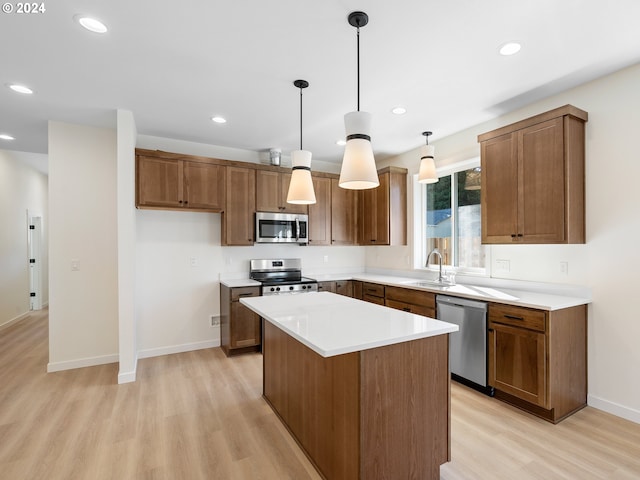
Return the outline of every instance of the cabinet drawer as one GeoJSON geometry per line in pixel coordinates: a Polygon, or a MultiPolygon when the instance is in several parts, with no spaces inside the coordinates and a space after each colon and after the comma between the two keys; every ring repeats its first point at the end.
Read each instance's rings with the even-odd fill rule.
{"type": "Polygon", "coordinates": [[[385,286],[383,285],[364,282],[363,285],[363,295],[375,296],[384,298],[385,294],[385,286]]]}
{"type": "Polygon", "coordinates": [[[390,300],[428,307],[435,309],[435,294],[427,292],[397,287],[390,287],[386,287],[386,298],[390,300]]]}
{"type": "Polygon", "coordinates": [[[546,330],[546,312],[538,310],[506,305],[490,304],[488,310],[489,316],[489,320],[493,322],[545,332],[546,330]]]}
{"type": "Polygon", "coordinates": [[[362,300],[380,305],[385,305],[385,299],[382,297],[377,296],[364,293],[363,296],[362,300]]]}
{"type": "Polygon", "coordinates": [[[231,301],[238,301],[242,297],[251,297],[260,295],[260,287],[238,287],[231,289],[231,301]]]}
{"type": "Polygon", "coordinates": [[[435,310],[434,308],[421,305],[417,305],[393,300],[387,298],[384,304],[388,307],[428,317],[435,318],[435,310]]]}

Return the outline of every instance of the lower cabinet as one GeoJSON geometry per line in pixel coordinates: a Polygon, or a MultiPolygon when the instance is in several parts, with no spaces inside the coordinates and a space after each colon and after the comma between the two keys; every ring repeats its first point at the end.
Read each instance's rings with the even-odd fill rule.
{"type": "Polygon", "coordinates": [[[327,292],[336,293],[336,282],[334,281],[320,281],[322,282],[318,282],[318,291],[321,292],[327,292]]]}
{"type": "Polygon", "coordinates": [[[367,282],[363,282],[362,287],[362,300],[381,305],[385,305],[385,286],[383,285],[372,283],[367,282]]]}
{"type": "Polygon", "coordinates": [[[398,287],[387,286],[385,294],[385,305],[388,307],[433,318],[436,316],[436,311],[435,294],[433,293],[398,287]]]}
{"type": "Polygon", "coordinates": [[[335,293],[349,297],[353,297],[353,282],[350,280],[341,280],[335,282],[335,293]]]}
{"type": "Polygon", "coordinates": [[[243,287],[231,288],[221,284],[220,297],[221,309],[220,326],[221,347],[227,356],[260,350],[261,342],[261,321],[258,315],[240,303],[240,298],[258,296],[260,295],[260,287],[243,287]]]}
{"type": "Polygon", "coordinates": [[[490,304],[488,310],[489,321],[488,332],[488,349],[489,385],[496,389],[496,397],[541,417],[554,423],[558,422],[586,405],[587,366],[587,322],[586,305],[553,311],[548,311],[498,304],[490,304]]]}

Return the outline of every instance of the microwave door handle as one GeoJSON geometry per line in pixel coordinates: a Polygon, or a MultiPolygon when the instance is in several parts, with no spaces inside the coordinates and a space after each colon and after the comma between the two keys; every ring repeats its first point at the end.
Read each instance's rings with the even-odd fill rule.
{"type": "Polygon", "coordinates": [[[299,241],[300,235],[300,228],[299,219],[296,218],[296,241],[299,241]]]}

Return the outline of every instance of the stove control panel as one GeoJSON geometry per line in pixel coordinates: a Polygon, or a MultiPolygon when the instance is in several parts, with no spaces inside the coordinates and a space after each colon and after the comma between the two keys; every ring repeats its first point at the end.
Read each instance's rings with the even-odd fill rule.
{"type": "Polygon", "coordinates": [[[298,284],[275,286],[262,286],[262,296],[269,295],[292,293],[318,292],[318,287],[317,283],[305,283],[303,284],[298,284]]]}

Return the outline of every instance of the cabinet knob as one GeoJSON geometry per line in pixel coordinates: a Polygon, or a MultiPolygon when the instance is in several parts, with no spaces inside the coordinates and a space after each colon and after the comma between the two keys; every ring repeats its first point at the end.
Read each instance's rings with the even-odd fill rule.
{"type": "Polygon", "coordinates": [[[511,238],[516,238],[516,234],[511,234],[511,238]]]}
{"type": "Polygon", "coordinates": [[[179,200],[179,203],[181,204],[184,202],[181,200],[179,200]]]}

